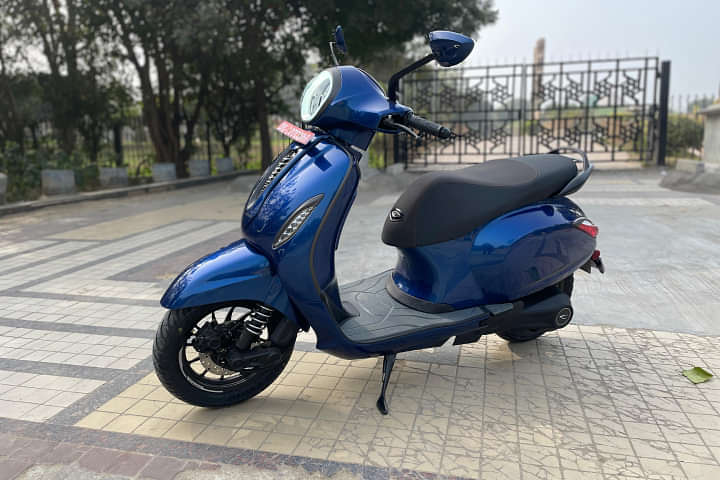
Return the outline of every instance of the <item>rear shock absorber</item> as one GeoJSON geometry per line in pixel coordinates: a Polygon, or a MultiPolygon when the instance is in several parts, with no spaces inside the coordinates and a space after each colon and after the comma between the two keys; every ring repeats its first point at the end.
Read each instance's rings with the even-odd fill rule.
{"type": "Polygon", "coordinates": [[[262,333],[267,326],[274,313],[274,310],[264,305],[257,305],[247,317],[244,322],[244,329],[240,337],[235,342],[235,346],[242,351],[247,350],[251,345],[262,333]]]}
{"type": "Polygon", "coordinates": [[[272,309],[263,305],[259,305],[245,320],[244,325],[245,329],[249,331],[256,336],[260,336],[271,318],[273,313],[272,309]]]}

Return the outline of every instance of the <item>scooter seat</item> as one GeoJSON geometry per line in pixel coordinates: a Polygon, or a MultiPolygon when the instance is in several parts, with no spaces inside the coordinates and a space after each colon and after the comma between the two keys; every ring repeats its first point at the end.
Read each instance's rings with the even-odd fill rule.
{"type": "Polygon", "coordinates": [[[385,222],[381,238],[385,244],[402,248],[409,248],[438,243],[461,237],[486,224],[498,216],[513,210],[551,197],[559,193],[577,174],[577,168],[573,159],[557,154],[542,154],[492,161],[458,170],[425,174],[412,183],[396,202],[385,222]]]}

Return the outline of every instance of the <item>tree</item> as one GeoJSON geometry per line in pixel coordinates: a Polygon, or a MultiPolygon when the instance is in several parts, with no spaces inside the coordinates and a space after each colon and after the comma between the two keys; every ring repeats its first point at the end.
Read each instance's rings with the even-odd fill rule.
{"type": "Polygon", "coordinates": [[[679,114],[669,115],[667,134],[667,149],[669,153],[676,156],[687,155],[694,155],[702,148],[703,136],[703,124],[699,119],[679,114]]]}
{"type": "Polygon", "coordinates": [[[223,53],[230,23],[224,5],[219,1],[197,2],[189,0],[170,0],[166,2],[147,2],[139,0],[95,0],[97,21],[104,25],[108,40],[116,43],[118,55],[135,69],[139,81],[145,121],[148,127],[158,161],[174,163],[179,177],[187,176],[187,161],[193,154],[195,131],[209,92],[209,75],[217,64],[218,52],[223,53]]]}
{"type": "Polygon", "coordinates": [[[20,154],[25,154],[26,132],[30,133],[33,149],[39,148],[38,130],[41,122],[46,119],[48,107],[42,100],[42,91],[36,75],[20,73],[8,74],[0,71],[0,151],[4,151],[8,141],[16,145],[20,154]]]}
{"type": "Polygon", "coordinates": [[[202,2],[187,0],[148,1],[136,0],[7,0],[0,5],[0,95],[0,130],[20,141],[33,121],[26,119],[42,105],[48,105],[60,148],[68,155],[78,147],[78,134],[90,159],[96,160],[106,131],[118,125],[118,113],[130,98],[119,77],[120,65],[129,67],[135,74],[141,100],[142,112],[159,162],[174,162],[178,176],[187,176],[186,163],[193,153],[198,123],[208,118],[227,155],[235,142],[242,151],[258,129],[264,167],[272,161],[269,115],[287,110],[285,90],[301,86],[309,46],[318,49],[326,62],[328,57],[327,43],[336,24],[344,25],[351,51],[349,62],[385,66],[402,61],[408,42],[433,29],[443,28],[472,33],[497,17],[490,0],[437,0],[382,2],[351,0],[209,0],[202,2]],[[17,44],[19,38],[42,54],[45,64],[40,70],[35,63],[26,60],[24,78],[7,68],[7,35],[17,44]]]}
{"type": "MultiPolygon", "coordinates": [[[[127,97],[127,89],[115,83],[112,77],[115,70],[115,65],[99,35],[99,26],[93,23],[90,14],[92,7],[80,0],[9,0],[6,4],[6,21],[11,22],[15,29],[15,42],[22,42],[23,46],[41,54],[46,64],[39,66],[38,62],[25,58],[25,70],[33,73],[23,73],[25,89],[15,87],[18,92],[28,91],[33,85],[32,80],[36,86],[23,106],[33,105],[38,102],[48,106],[54,132],[61,150],[68,156],[76,150],[78,133],[82,135],[82,142],[92,161],[96,162],[109,110],[115,98],[127,97]]],[[[27,119],[23,127],[30,127],[36,149],[35,124],[27,119]]]]}
{"type": "Polygon", "coordinates": [[[279,0],[229,0],[230,18],[229,22],[232,26],[233,45],[237,48],[235,53],[242,56],[249,67],[249,77],[252,83],[255,114],[260,136],[262,167],[268,166],[272,160],[272,150],[270,140],[269,115],[284,110],[285,106],[280,92],[289,86],[299,85],[305,60],[300,34],[303,28],[299,7],[291,2],[279,0]]]}
{"type": "Polygon", "coordinates": [[[212,134],[222,144],[224,156],[230,157],[233,144],[240,153],[248,150],[257,122],[256,109],[254,99],[254,84],[251,78],[251,67],[244,57],[236,54],[229,54],[221,61],[219,67],[210,75],[209,88],[211,92],[205,107],[212,134]]]}
{"type": "Polygon", "coordinates": [[[492,0],[427,0],[420,2],[416,0],[398,0],[391,2],[368,2],[364,0],[304,0],[303,4],[305,35],[308,44],[318,49],[327,64],[331,61],[327,46],[336,25],[342,25],[349,48],[349,55],[346,62],[366,66],[372,64],[379,65],[387,73],[387,64],[405,60],[405,46],[418,37],[437,29],[457,31],[469,35],[475,34],[481,27],[494,23],[498,17],[492,0]]]}
{"type": "Polygon", "coordinates": [[[51,106],[51,114],[60,147],[67,155],[75,149],[77,126],[83,113],[78,101],[82,95],[82,71],[83,57],[93,46],[92,34],[83,23],[83,18],[79,11],[81,9],[79,0],[15,0],[10,2],[10,15],[20,28],[28,44],[39,47],[49,70],[43,90],[43,96],[51,106]]]}
{"type": "Polygon", "coordinates": [[[98,82],[96,77],[87,76],[82,78],[84,89],[83,97],[84,109],[84,114],[78,122],[78,129],[82,136],[84,150],[92,163],[96,163],[106,135],[108,131],[123,127],[123,112],[130,107],[132,100],[127,88],[122,84],[114,79],[109,80],[106,84],[98,82]]]}
{"type": "Polygon", "coordinates": [[[29,100],[36,94],[34,78],[26,78],[17,72],[18,59],[20,55],[18,44],[18,32],[9,15],[9,9],[7,4],[2,4],[0,8],[0,151],[5,151],[8,141],[14,142],[22,150],[24,149],[25,127],[29,121],[28,114],[33,108],[22,108],[30,106],[29,100]]]}

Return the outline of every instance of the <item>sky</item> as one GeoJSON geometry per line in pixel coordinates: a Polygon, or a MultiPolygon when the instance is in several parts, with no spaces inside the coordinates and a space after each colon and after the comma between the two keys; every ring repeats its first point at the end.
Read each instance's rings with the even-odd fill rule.
{"type": "Polygon", "coordinates": [[[671,60],[671,95],[718,94],[720,83],[720,0],[541,0],[494,0],[500,17],[495,25],[482,29],[476,39],[476,46],[466,64],[480,65],[532,61],[533,48],[538,37],[546,37],[545,61],[632,56],[659,56],[661,60],[671,60]]]}

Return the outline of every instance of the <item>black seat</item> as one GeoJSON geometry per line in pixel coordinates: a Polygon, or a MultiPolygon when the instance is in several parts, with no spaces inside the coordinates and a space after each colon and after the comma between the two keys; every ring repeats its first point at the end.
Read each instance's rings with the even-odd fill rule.
{"type": "Polygon", "coordinates": [[[393,246],[407,248],[437,243],[461,237],[497,217],[512,210],[557,195],[578,172],[573,159],[556,154],[544,154],[492,161],[459,170],[425,174],[410,185],[397,201],[386,219],[382,234],[382,242],[393,246]]]}

